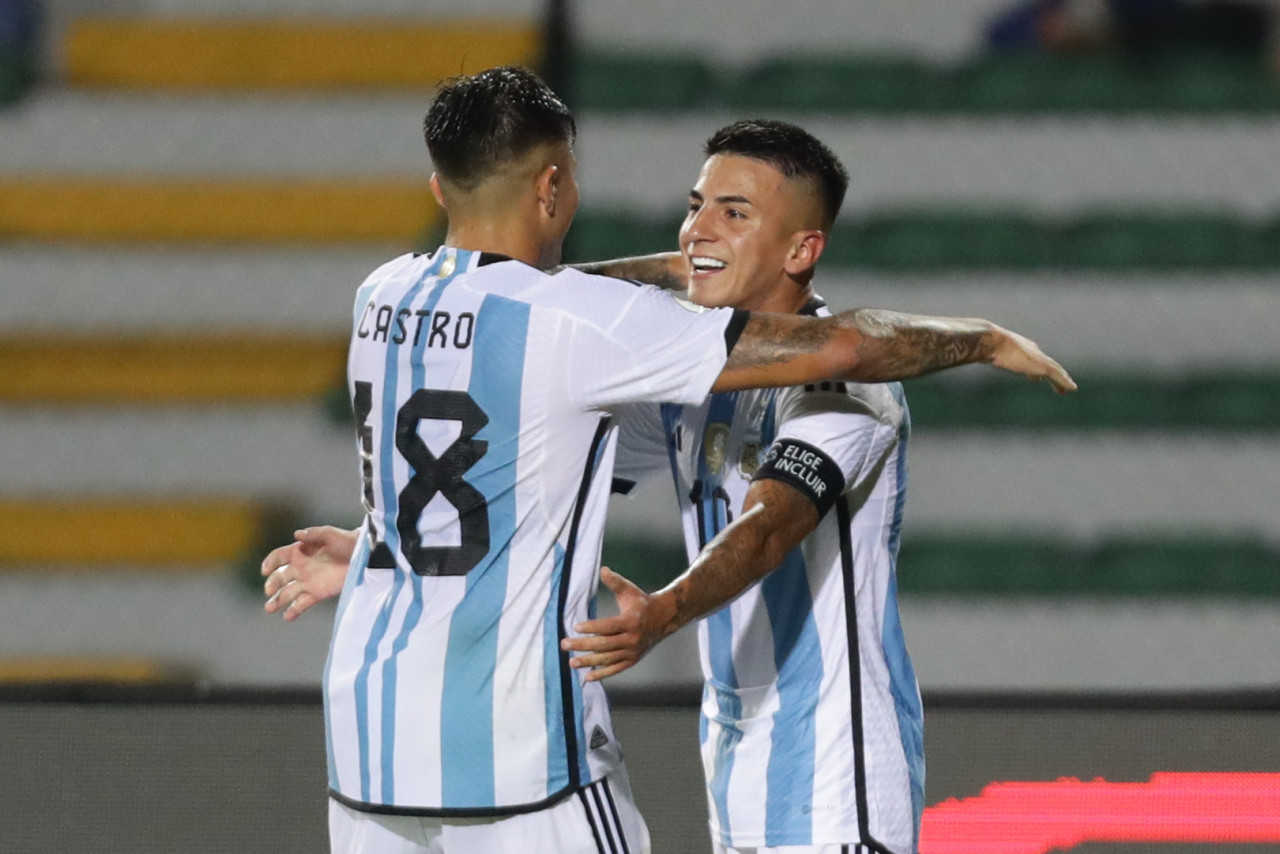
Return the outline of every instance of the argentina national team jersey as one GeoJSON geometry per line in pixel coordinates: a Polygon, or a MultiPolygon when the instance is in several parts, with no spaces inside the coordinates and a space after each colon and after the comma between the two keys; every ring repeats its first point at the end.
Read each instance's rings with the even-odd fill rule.
{"type": "Polygon", "coordinates": [[[923,800],[922,714],[918,689],[898,618],[895,563],[904,506],[909,418],[900,385],[822,383],[803,387],[714,395],[697,406],[634,407],[623,414],[616,475],[635,481],[660,465],[674,474],[690,559],[738,514],[753,476],[782,479],[810,497],[823,515],[818,527],[771,573],[724,608],[698,622],[698,637],[705,681],[700,730],[712,833],[726,847],[860,843],[866,850],[907,854],[916,850],[923,800]]]}
{"type": "Polygon", "coordinates": [[[538,809],[608,774],[621,762],[601,685],[584,682],[558,647],[568,627],[594,614],[601,540],[616,437],[610,412],[620,404],[637,401],[697,402],[709,391],[746,316],[733,311],[692,313],[656,289],[567,271],[553,276],[503,257],[443,247],[431,256],[403,256],[374,271],[356,295],[348,384],[356,415],[365,523],[338,608],[324,682],[330,790],[333,797],[357,809],[430,815],[500,815],[538,809]]]}

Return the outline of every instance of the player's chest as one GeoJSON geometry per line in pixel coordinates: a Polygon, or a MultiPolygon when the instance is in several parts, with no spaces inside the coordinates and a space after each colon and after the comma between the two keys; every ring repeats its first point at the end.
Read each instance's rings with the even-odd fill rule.
{"type": "Polygon", "coordinates": [[[699,407],[685,407],[677,419],[669,419],[666,428],[679,479],[688,487],[698,483],[716,486],[745,486],[758,469],[775,433],[776,410],[773,393],[766,390],[712,395],[699,407]]]}

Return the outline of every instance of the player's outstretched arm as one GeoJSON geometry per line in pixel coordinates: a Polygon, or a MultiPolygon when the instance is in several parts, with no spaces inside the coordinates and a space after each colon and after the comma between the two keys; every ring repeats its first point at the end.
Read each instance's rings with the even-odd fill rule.
{"type": "Polygon", "coordinates": [[[343,587],[351,558],[358,540],[358,530],[345,530],[328,525],[297,530],[294,543],[272,550],[261,563],[261,574],[266,577],[264,588],[267,601],[264,607],[268,614],[283,610],[283,620],[293,621],[315,604],[339,594],[343,587]]]}
{"type": "Polygon", "coordinates": [[[615,595],[620,610],[617,616],[587,621],[574,627],[584,635],[563,640],[562,649],[581,653],[571,660],[572,667],[592,668],[586,677],[590,682],[614,675],[634,666],[654,645],[686,624],[719,609],[778,566],[793,548],[819,524],[819,514],[812,501],[793,487],[779,480],[765,479],[752,482],[744,502],[744,512],[705,547],[685,573],[661,590],[649,595],[610,569],[602,567],[602,581],[615,595]]]}
{"type": "Polygon", "coordinates": [[[964,364],[985,363],[1037,380],[1047,380],[1059,394],[1076,389],[1075,383],[1059,363],[1042,352],[1035,342],[983,319],[924,316],[877,309],[856,309],[823,318],[753,312],[712,390],[717,392],[759,387],[788,386],[828,379],[843,379],[861,382],[883,382],[908,378],[964,364]]]}
{"type": "Polygon", "coordinates": [[[611,260],[567,265],[582,272],[616,278],[629,279],[654,285],[667,290],[685,290],[688,281],[689,269],[683,254],[677,251],[641,256],[636,256],[611,260]]]}

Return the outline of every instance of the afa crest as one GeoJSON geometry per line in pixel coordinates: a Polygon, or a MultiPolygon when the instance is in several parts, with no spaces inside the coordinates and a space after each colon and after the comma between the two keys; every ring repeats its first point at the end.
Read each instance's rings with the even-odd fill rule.
{"type": "Polygon", "coordinates": [[[717,422],[709,425],[705,431],[703,444],[704,454],[709,470],[713,474],[719,474],[723,468],[730,432],[729,424],[717,422]]]}

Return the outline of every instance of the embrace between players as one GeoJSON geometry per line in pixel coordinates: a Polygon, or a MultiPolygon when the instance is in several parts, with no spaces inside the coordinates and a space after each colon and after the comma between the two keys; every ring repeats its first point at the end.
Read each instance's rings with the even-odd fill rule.
{"type": "Polygon", "coordinates": [[[631,667],[659,640],[696,619],[705,681],[700,731],[715,852],[915,852],[923,807],[924,765],[920,698],[898,618],[895,563],[904,507],[909,416],[899,379],[979,361],[1072,391],[1071,377],[1032,342],[984,320],[929,317],[866,309],[831,314],[811,282],[846,190],[848,176],[831,151],[799,127],[775,121],[736,122],[711,136],[674,253],[558,270],[561,244],[577,207],[573,118],[554,93],[528,71],[502,67],[444,84],[423,123],[434,167],[431,187],[449,217],[446,243],[430,255],[404,255],[373,272],[357,292],[348,379],[357,421],[365,521],[360,529],[308,528],[263,561],[269,611],[294,620],[316,602],[341,593],[324,680],[332,851],[388,854],[643,852],[650,847],[614,736],[600,679],[631,667]],[[676,483],[691,564],[679,578],[652,595],[598,565],[608,492],[656,471],[670,472],[676,483]],[[420,336],[359,335],[368,308],[469,317],[466,346],[430,348],[420,336]],[[601,581],[617,596],[619,615],[594,619],[595,591],[601,581]],[[687,290],[690,307],[659,288],[687,290]]]}

